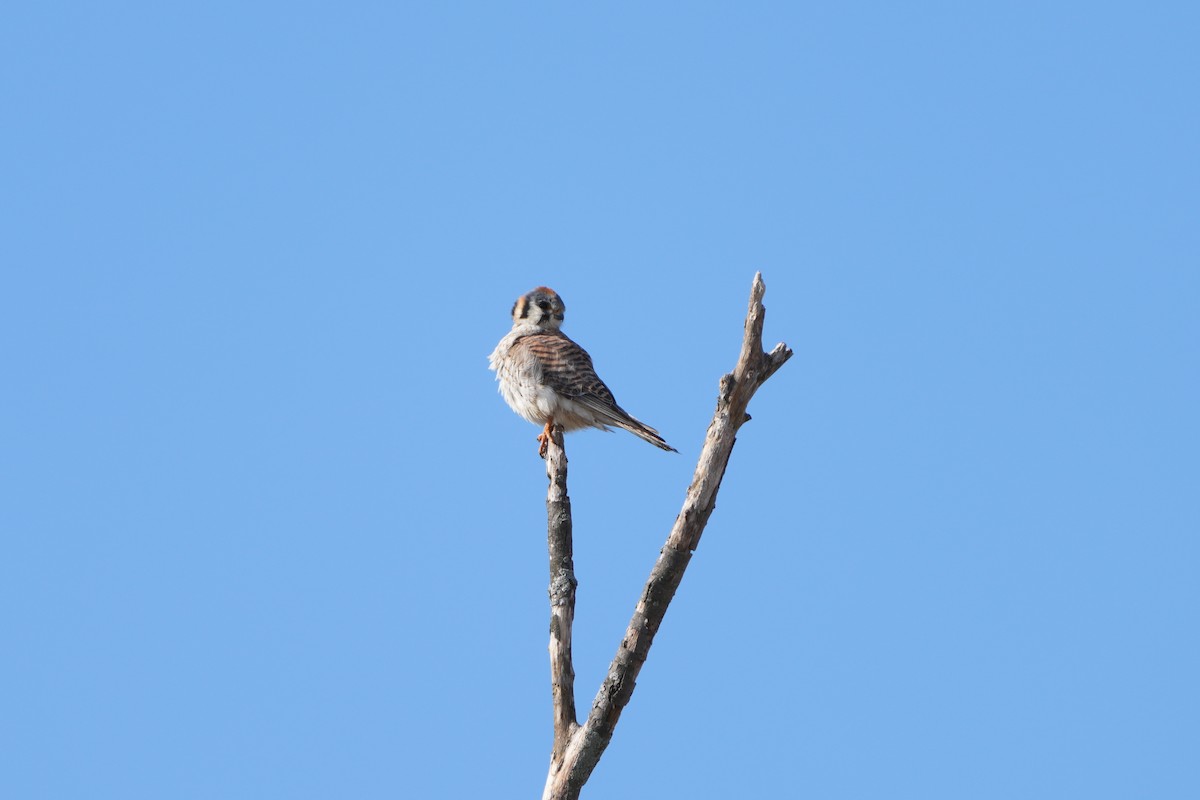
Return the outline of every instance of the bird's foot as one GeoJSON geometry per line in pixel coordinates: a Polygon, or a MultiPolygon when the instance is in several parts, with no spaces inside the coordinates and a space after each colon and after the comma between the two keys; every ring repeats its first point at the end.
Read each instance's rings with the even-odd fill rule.
{"type": "Polygon", "coordinates": [[[547,422],[542,433],[538,435],[537,439],[539,443],[539,448],[538,453],[541,458],[546,459],[548,446],[552,438],[552,434],[553,420],[547,422]]]}

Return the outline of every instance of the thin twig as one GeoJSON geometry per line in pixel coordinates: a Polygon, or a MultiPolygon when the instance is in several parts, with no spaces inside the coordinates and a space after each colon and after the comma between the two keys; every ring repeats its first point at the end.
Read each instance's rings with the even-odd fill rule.
{"type": "MultiPolygon", "coordinates": [[[[792,356],[792,351],[781,342],[769,354],[762,350],[762,333],[765,310],[761,300],[766,289],[758,272],[752,286],[741,351],[733,372],[721,378],[716,408],[684,505],[650,574],[621,643],[583,726],[576,725],[572,687],[559,688],[559,680],[573,681],[570,660],[570,626],[574,605],[574,576],[570,562],[569,519],[556,525],[567,530],[565,574],[562,570],[562,542],[556,559],[553,511],[551,521],[552,628],[551,643],[555,701],[555,746],[542,800],[575,800],[608,744],[621,713],[631,697],[639,671],[715,505],[716,496],[741,425],[750,419],[745,410],[756,390],[792,356]],[[569,599],[563,602],[570,610],[555,616],[555,574],[569,575],[569,599]],[[554,627],[560,621],[557,651],[554,627]],[[565,652],[565,664],[558,664],[558,656],[565,652]],[[565,637],[560,622],[566,620],[565,637]]],[[[555,497],[558,472],[552,472],[549,454],[546,468],[551,476],[550,497],[555,497]]],[[[563,455],[561,499],[566,502],[565,459],[563,455]]],[[[561,450],[561,436],[556,436],[549,453],[561,450]]]]}

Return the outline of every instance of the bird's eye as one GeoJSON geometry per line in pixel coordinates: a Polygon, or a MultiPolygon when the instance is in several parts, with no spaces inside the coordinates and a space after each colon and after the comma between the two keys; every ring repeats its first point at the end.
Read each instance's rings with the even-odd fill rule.
{"type": "Polygon", "coordinates": [[[549,311],[551,306],[550,302],[545,300],[541,300],[537,302],[537,306],[544,311],[549,311]]]}

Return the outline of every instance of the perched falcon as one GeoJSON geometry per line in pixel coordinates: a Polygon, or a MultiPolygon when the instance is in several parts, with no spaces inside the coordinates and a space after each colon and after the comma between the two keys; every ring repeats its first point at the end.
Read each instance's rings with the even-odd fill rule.
{"type": "Polygon", "coordinates": [[[564,317],[565,306],[557,293],[546,287],[539,287],[518,298],[512,309],[513,327],[501,340],[489,358],[490,369],[496,370],[500,393],[515,412],[532,423],[545,425],[539,437],[539,454],[544,458],[553,425],[557,425],[568,431],[592,427],[608,431],[610,425],[624,429],[662,449],[675,452],[654,429],[632,417],[617,404],[612,393],[595,372],[589,354],[560,330],[564,317]]]}

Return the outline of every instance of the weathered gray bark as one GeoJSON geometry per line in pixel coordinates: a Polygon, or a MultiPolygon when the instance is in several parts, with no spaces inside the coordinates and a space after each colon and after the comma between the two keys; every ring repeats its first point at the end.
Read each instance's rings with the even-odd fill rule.
{"type": "Polygon", "coordinates": [[[765,291],[760,272],[753,281],[741,352],[733,372],[721,377],[716,409],[682,508],[651,572],[622,641],[582,727],[576,721],[571,654],[571,626],[573,621],[576,583],[573,573],[570,508],[566,492],[566,460],[561,429],[555,429],[545,460],[550,484],[547,502],[550,563],[551,636],[550,647],[554,710],[554,743],[543,800],[575,800],[609,742],[621,713],[628,702],[653,640],[711,514],[740,426],[750,419],[745,409],[756,390],[793,355],[783,342],[767,353],[762,350],[762,333],[765,311],[761,300],[765,291]]]}
{"type": "Polygon", "coordinates": [[[563,429],[555,426],[546,453],[546,467],[549,484],[547,501],[548,523],[548,544],[550,579],[549,593],[551,608],[550,635],[550,650],[554,724],[554,740],[551,761],[560,761],[570,736],[577,728],[571,641],[575,602],[576,581],[573,566],[572,522],[569,498],[567,494],[567,461],[563,444],[563,429]]]}

